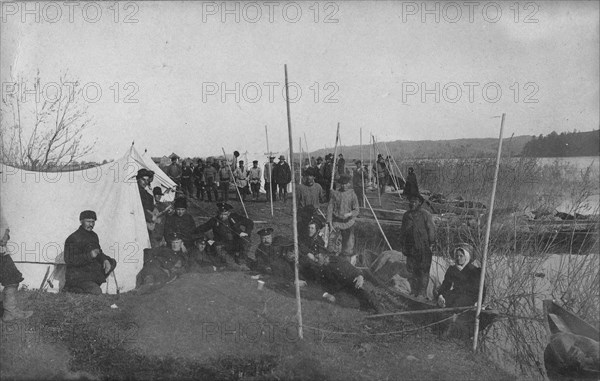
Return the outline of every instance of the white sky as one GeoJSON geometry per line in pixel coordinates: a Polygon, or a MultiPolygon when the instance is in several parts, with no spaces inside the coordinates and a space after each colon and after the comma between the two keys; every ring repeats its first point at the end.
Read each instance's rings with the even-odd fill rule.
{"type": "MultiPolygon", "coordinates": [[[[496,23],[495,3],[479,2],[469,22],[469,7],[458,1],[462,14],[454,24],[445,20],[456,17],[456,9],[439,2],[427,2],[428,9],[439,7],[439,22],[430,13],[422,23],[422,2],[320,2],[317,23],[314,2],[296,2],[289,6],[284,19],[284,2],[228,3],[234,13],[225,15],[222,2],[137,2],[81,3],[75,7],[70,23],[67,3],[3,3],[1,30],[1,82],[11,82],[11,74],[32,78],[39,68],[43,83],[57,82],[59,74],[67,70],[72,78],[101,88],[102,98],[88,106],[96,125],[87,132],[86,139],[98,141],[90,160],[119,158],[134,139],[139,152],[146,148],[153,157],[176,152],[185,156],[204,156],[234,151],[266,152],[264,125],[268,125],[271,151],[287,150],[288,141],[285,104],[282,94],[284,79],[283,65],[287,63],[290,80],[299,84],[303,94],[291,107],[295,151],[300,137],[306,134],[310,150],[333,145],[337,121],[341,123],[342,144],[359,144],[361,127],[366,142],[371,131],[380,140],[431,140],[476,137],[497,137],[500,120],[491,117],[507,113],[505,136],[580,130],[585,131],[599,128],[599,2],[520,2],[517,16],[514,2],[499,2],[502,13],[496,23]],[[503,91],[499,101],[494,103],[484,98],[482,88],[490,82],[503,91]],[[210,94],[213,82],[232,91],[239,82],[239,103],[233,94],[210,94]],[[422,82],[430,90],[440,83],[439,103],[431,93],[421,102],[422,82]],[[125,85],[135,83],[135,104],[123,100],[134,88],[125,85]],[[115,103],[113,83],[119,83],[120,99],[115,103]],[[468,97],[468,82],[475,82],[472,102],[468,97]],[[274,82],[275,99],[269,100],[269,82],[274,82]],[[255,84],[259,85],[263,95],[254,102],[255,84]],[[454,103],[456,85],[460,86],[462,97],[454,103]],[[257,7],[263,13],[255,23],[245,19],[255,18],[257,7]],[[97,22],[91,22],[96,16],[96,5],[103,11],[97,22]],[[303,11],[299,21],[294,23],[295,9],[303,11]],[[336,23],[323,22],[328,13],[336,23]],[[528,93],[537,103],[524,102],[528,93]],[[137,23],[124,23],[127,14],[137,23]],[[329,94],[337,103],[325,102],[329,94]],[[86,20],[82,5],[88,4],[86,20]],[[57,18],[53,24],[43,20],[57,18]],[[315,103],[315,88],[320,90],[315,103]]],[[[489,98],[496,96],[494,87],[488,87],[489,98]]]]}

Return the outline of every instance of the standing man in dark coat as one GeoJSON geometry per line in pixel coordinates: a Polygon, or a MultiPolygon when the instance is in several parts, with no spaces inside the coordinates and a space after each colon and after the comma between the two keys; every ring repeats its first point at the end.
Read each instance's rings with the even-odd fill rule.
{"type": "Polygon", "coordinates": [[[97,218],[95,211],[87,210],[80,213],[80,227],[66,239],[64,247],[64,258],[66,265],[66,271],[64,291],[78,293],[87,293],[97,295],[102,293],[100,285],[105,282],[108,276],[114,269],[116,265],[116,261],[103,253],[100,247],[98,235],[93,231],[97,218]]]}
{"type": "Polygon", "coordinates": [[[139,192],[142,205],[144,211],[144,215],[148,230],[150,235],[152,235],[152,230],[155,222],[153,214],[154,206],[154,197],[147,191],[147,187],[148,187],[155,172],[143,168],[138,171],[136,177],[139,192]]]}
{"type": "Polygon", "coordinates": [[[291,180],[291,169],[284,156],[280,154],[279,161],[275,167],[273,176],[278,188],[279,195],[279,199],[285,203],[287,195],[287,187],[291,180]]]}
{"type": "Polygon", "coordinates": [[[193,195],[192,184],[193,169],[190,166],[188,161],[184,159],[183,166],[181,176],[181,182],[183,193],[185,197],[189,197],[193,195]]]}
{"type": "Polygon", "coordinates": [[[405,185],[404,187],[403,194],[407,197],[414,196],[419,197],[420,195],[417,179],[415,174],[414,171],[413,167],[409,167],[405,185]]]}
{"type": "Polygon", "coordinates": [[[193,170],[194,183],[196,190],[196,198],[203,202],[204,199],[206,182],[204,176],[204,164],[202,159],[198,159],[196,165],[193,170]]]}
{"type": "Polygon", "coordinates": [[[268,202],[271,198],[274,202],[276,200],[277,186],[275,182],[273,173],[275,169],[275,165],[274,161],[275,157],[269,156],[269,161],[264,167],[264,174],[263,174],[265,182],[265,190],[267,194],[267,200],[268,202]]]}
{"type": "Polygon", "coordinates": [[[415,196],[409,198],[409,210],[403,216],[400,234],[400,239],[403,254],[407,257],[407,271],[412,274],[409,282],[411,286],[411,293],[415,296],[420,296],[427,297],[427,288],[429,280],[429,275],[432,258],[432,246],[435,242],[435,226],[431,214],[421,207],[422,200],[415,196]]]}
{"type": "Polygon", "coordinates": [[[218,171],[211,162],[208,162],[203,171],[204,179],[206,186],[207,198],[208,202],[212,202],[212,195],[213,193],[216,201],[218,201],[218,189],[216,184],[218,171]]]}
{"type": "Polygon", "coordinates": [[[230,204],[224,203],[217,203],[218,210],[218,214],[210,219],[204,224],[198,226],[197,231],[202,233],[212,231],[214,242],[213,246],[218,257],[224,258],[229,266],[241,270],[248,270],[248,262],[247,251],[250,244],[250,235],[253,229],[254,225],[253,221],[243,216],[236,213],[230,213],[233,208],[230,204]]]}
{"type": "Polygon", "coordinates": [[[364,207],[364,198],[363,185],[365,180],[367,180],[368,175],[365,170],[360,159],[355,162],[357,168],[353,170],[352,179],[352,187],[357,196],[358,202],[360,207],[364,207]]]}

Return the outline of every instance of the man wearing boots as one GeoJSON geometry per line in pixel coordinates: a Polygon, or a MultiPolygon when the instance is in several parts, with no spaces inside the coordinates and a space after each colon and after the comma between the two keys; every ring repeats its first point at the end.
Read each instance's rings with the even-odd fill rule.
{"type": "Polygon", "coordinates": [[[427,297],[427,288],[429,280],[429,275],[432,258],[432,252],[431,248],[435,241],[435,226],[431,214],[427,211],[421,208],[422,199],[413,195],[409,199],[409,210],[403,216],[400,234],[400,240],[403,254],[407,257],[407,270],[411,275],[409,281],[411,288],[411,293],[415,296],[420,296],[427,297]]]}
{"type": "Polygon", "coordinates": [[[82,293],[87,293],[97,295],[102,293],[100,285],[104,283],[109,275],[114,269],[116,265],[116,261],[103,253],[100,247],[98,235],[93,230],[97,218],[95,211],[87,210],[80,213],[80,227],[66,239],[64,247],[64,258],[66,265],[65,285],[63,290],[67,292],[82,293]]]}
{"type": "Polygon", "coordinates": [[[9,233],[9,229],[6,229],[2,238],[0,238],[0,282],[4,288],[3,291],[3,303],[2,301],[3,310],[2,321],[7,322],[22,319],[26,319],[32,316],[33,312],[20,310],[17,306],[16,301],[16,295],[19,284],[23,279],[22,275],[16,267],[11,257],[6,249],[6,244],[10,238],[9,233]]]}
{"type": "Polygon", "coordinates": [[[238,214],[230,212],[233,208],[230,204],[224,203],[217,203],[218,214],[197,228],[197,232],[205,232],[212,231],[213,236],[215,241],[213,245],[217,256],[225,259],[228,266],[235,269],[242,270],[248,270],[248,262],[247,251],[250,244],[250,235],[253,229],[254,225],[253,221],[238,214]]]}
{"type": "Polygon", "coordinates": [[[259,197],[260,185],[262,173],[261,168],[258,167],[258,160],[254,160],[253,165],[249,170],[249,179],[250,185],[253,201],[258,201],[259,197]]]}
{"type": "Polygon", "coordinates": [[[360,210],[357,197],[354,191],[349,188],[350,177],[344,173],[339,179],[340,187],[339,191],[334,190],[331,194],[331,198],[328,205],[327,214],[327,221],[330,227],[332,233],[336,233],[341,234],[342,248],[341,254],[353,265],[356,263],[356,257],[354,253],[355,238],[354,231],[354,225],[360,210]]]}

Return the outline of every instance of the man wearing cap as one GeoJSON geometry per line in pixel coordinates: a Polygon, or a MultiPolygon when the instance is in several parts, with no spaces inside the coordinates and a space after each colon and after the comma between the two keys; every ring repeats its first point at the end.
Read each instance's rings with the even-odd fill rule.
{"type": "Polygon", "coordinates": [[[403,194],[407,197],[414,196],[420,196],[416,174],[415,175],[413,167],[409,167],[405,185],[404,186],[403,194]]]}
{"type": "Polygon", "coordinates": [[[219,185],[221,196],[220,200],[224,202],[228,201],[229,191],[229,186],[231,178],[231,168],[224,159],[221,162],[221,166],[218,172],[219,181],[219,185]]]}
{"type": "Polygon", "coordinates": [[[247,251],[250,241],[250,235],[254,226],[253,221],[236,213],[230,213],[233,208],[230,204],[224,203],[217,203],[218,214],[197,228],[197,232],[205,233],[211,230],[215,241],[213,246],[217,256],[224,258],[230,267],[243,270],[248,270],[247,261],[248,263],[247,251]]]}
{"type": "Polygon", "coordinates": [[[411,293],[415,296],[420,296],[427,297],[427,288],[429,281],[429,275],[433,252],[431,248],[435,242],[435,226],[431,214],[426,210],[421,208],[422,201],[414,195],[409,197],[409,209],[403,216],[400,233],[400,241],[403,253],[407,258],[406,266],[408,272],[412,275],[409,281],[411,288],[411,293]]]}
{"type": "Polygon", "coordinates": [[[277,200],[276,199],[277,184],[275,183],[273,174],[275,167],[274,161],[275,157],[271,156],[269,157],[269,161],[266,165],[265,163],[264,172],[265,186],[265,190],[267,194],[267,202],[270,196],[273,201],[277,200]]]}
{"type": "Polygon", "coordinates": [[[189,197],[193,195],[192,182],[193,170],[190,166],[188,160],[184,160],[182,169],[181,178],[181,184],[183,193],[185,197],[189,197]]]}
{"type": "Polygon", "coordinates": [[[175,233],[170,233],[166,239],[170,242],[169,247],[161,247],[144,250],[144,264],[142,269],[136,279],[136,286],[140,292],[148,290],[149,288],[163,285],[168,282],[173,280],[186,271],[184,270],[187,263],[187,258],[185,254],[182,250],[182,239],[175,233]]]}
{"type": "Polygon", "coordinates": [[[181,167],[177,164],[177,156],[172,156],[171,159],[171,164],[166,168],[165,173],[178,185],[180,185],[181,181],[181,177],[182,171],[181,167]]]}
{"type": "Polygon", "coordinates": [[[164,232],[165,238],[168,243],[168,237],[172,236],[173,233],[177,233],[182,240],[186,248],[189,247],[191,248],[193,244],[193,235],[196,229],[196,226],[193,217],[187,213],[187,200],[182,197],[175,199],[174,205],[175,213],[167,216],[165,223],[164,232]]]}
{"type": "Polygon", "coordinates": [[[301,236],[307,227],[307,223],[320,207],[320,204],[325,201],[325,193],[320,184],[316,183],[315,180],[316,169],[312,168],[307,168],[303,174],[303,182],[299,184],[296,190],[297,198],[298,222],[298,231],[301,236]]]}
{"type": "Polygon", "coordinates": [[[233,173],[234,178],[236,185],[238,189],[238,192],[241,198],[241,202],[246,200],[246,196],[248,192],[248,172],[244,166],[244,161],[239,161],[238,166],[233,173]]]}
{"type": "Polygon", "coordinates": [[[3,300],[2,304],[3,310],[2,321],[7,322],[22,319],[26,319],[32,316],[33,311],[25,311],[18,308],[17,305],[16,296],[19,284],[23,279],[21,272],[16,267],[6,247],[8,242],[10,239],[10,229],[6,228],[4,234],[0,239],[0,282],[4,288],[3,291],[3,300]]]}
{"type": "Polygon", "coordinates": [[[285,203],[287,195],[287,187],[291,180],[291,169],[288,163],[287,163],[284,155],[280,155],[279,160],[277,164],[274,169],[273,177],[276,184],[277,184],[278,190],[279,199],[285,203]]]}
{"type": "Polygon", "coordinates": [[[255,271],[263,273],[269,273],[272,271],[271,264],[274,260],[274,259],[278,254],[276,248],[272,245],[273,241],[273,229],[269,227],[260,230],[256,233],[260,236],[260,243],[257,248],[254,255],[255,259],[251,264],[250,268],[255,271]]]}
{"type": "Polygon", "coordinates": [[[213,193],[216,201],[218,201],[218,188],[216,183],[217,179],[217,174],[218,174],[217,170],[212,162],[208,162],[203,171],[204,179],[206,185],[206,189],[207,197],[208,202],[212,202],[212,195],[213,193]]]}
{"type": "Polygon", "coordinates": [[[354,254],[354,246],[355,242],[354,231],[354,225],[360,210],[357,197],[354,191],[348,188],[350,177],[344,173],[339,179],[340,187],[339,191],[334,190],[328,205],[327,212],[327,221],[333,234],[337,233],[341,234],[342,246],[341,254],[345,257],[354,265],[356,261],[356,257],[354,254]]]}
{"type": "Polygon", "coordinates": [[[204,164],[202,159],[198,159],[196,165],[193,170],[194,185],[196,190],[196,198],[201,201],[205,200],[204,199],[206,182],[204,178],[204,164]]]}
{"type": "Polygon", "coordinates": [[[136,178],[141,201],[144,212],[144,216],[150,233],[153,222],[154,198],[147,190],[149,186],[154,173],[153,171],[150,171],[144,168],[137,171],[136,178]]]}
{"type": "Polygon", "coordinates": [[[360,160],[355,160],[356,167],[353,171],[352,176],[352,187],[357,196],[358,201],[360,207],[364,207],[364,198],[363,185],[368,176],[360,160]]]}
{"type": "Polygon", "coordinates": [[[100,247],[98,235],[93,231],[97,218],[95,211],[87,210],[80,213],[80,227],[66,239],[64,247],[64,258],[66,266],[65,284],[63,290],[68,292],[81,293],[87,293],[97,295],[102,293],[100,286],[114,269],[116,265],[116,261],[103,253],[100,247]]]}
{"type": "Polygon", "coordinates": [[[209,251],[210,245],[208,238],[203,234],[197,234],[193,237],[194,245],[187,253],[188,261],[188,271],[195,272],[213,272],[224,263],[222,259],[217,257],[209,251]]]}
{"type": "Polygon", "coordinates": [[[253,166],[248,170],[249,175],[248,176],[253,199],[254,202],[258,201],[260,193],[260,186],[262,173],[261,168],[258,167],[258,160],[253,160],[253,166]]]}

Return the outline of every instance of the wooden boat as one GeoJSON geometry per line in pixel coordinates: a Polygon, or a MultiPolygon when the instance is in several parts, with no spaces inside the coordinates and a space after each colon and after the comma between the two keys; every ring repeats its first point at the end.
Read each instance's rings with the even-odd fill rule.
{"type": "MultiPolygon", "coordinates": [[[[402,218],[406,210],[389,210],[373,208],[373,212],[375,212],[376,218],[380,220],[391,221],[402,221],[402,218]]],[[[359,217],[366,218],[373,218],[373,214],[369,208],[365,208],[361,207],[360,210],[359,217]]]]}
{"type": "MultiPolygon", "coordinates": [[[[370,271],[368,270],[362,272],[365,274],[365,278],[378,287],[387,291],[389,297],[393,299],[394,305],[400,308],[404,311],[415,311],[414,314],[406,315],[414,321],[421,325],[426,325],[441,322],[440,324],[434,326],[438,332],[447,332],[451,324],[457,323],[472,330],[472,324],[475,320],[476,308],[468,309],[458,312],[449,308],[446,312],[437,306],[437,303],[410,295],[399,291],[386,285],[380,280],[370,271]],[[415,313],[419,311],[425,310],[435,310],[424,313],[415,313]]],[[[481,310],[479,331],[483,331],[497,319],[499,319],[499,311],[488,309],[481,310]]]]}
{"type": "Polygon", "coordinates": [[[564,379],[564,377],[582,379],[600,379],[600,349],[599,345],[600,337],[599,330],[576,315],[560,306],[551,300],[543,300],[548,333],[551,335],[549,343],[546,347],[544,353],[545,366],[550,379],[564,379]]]}

